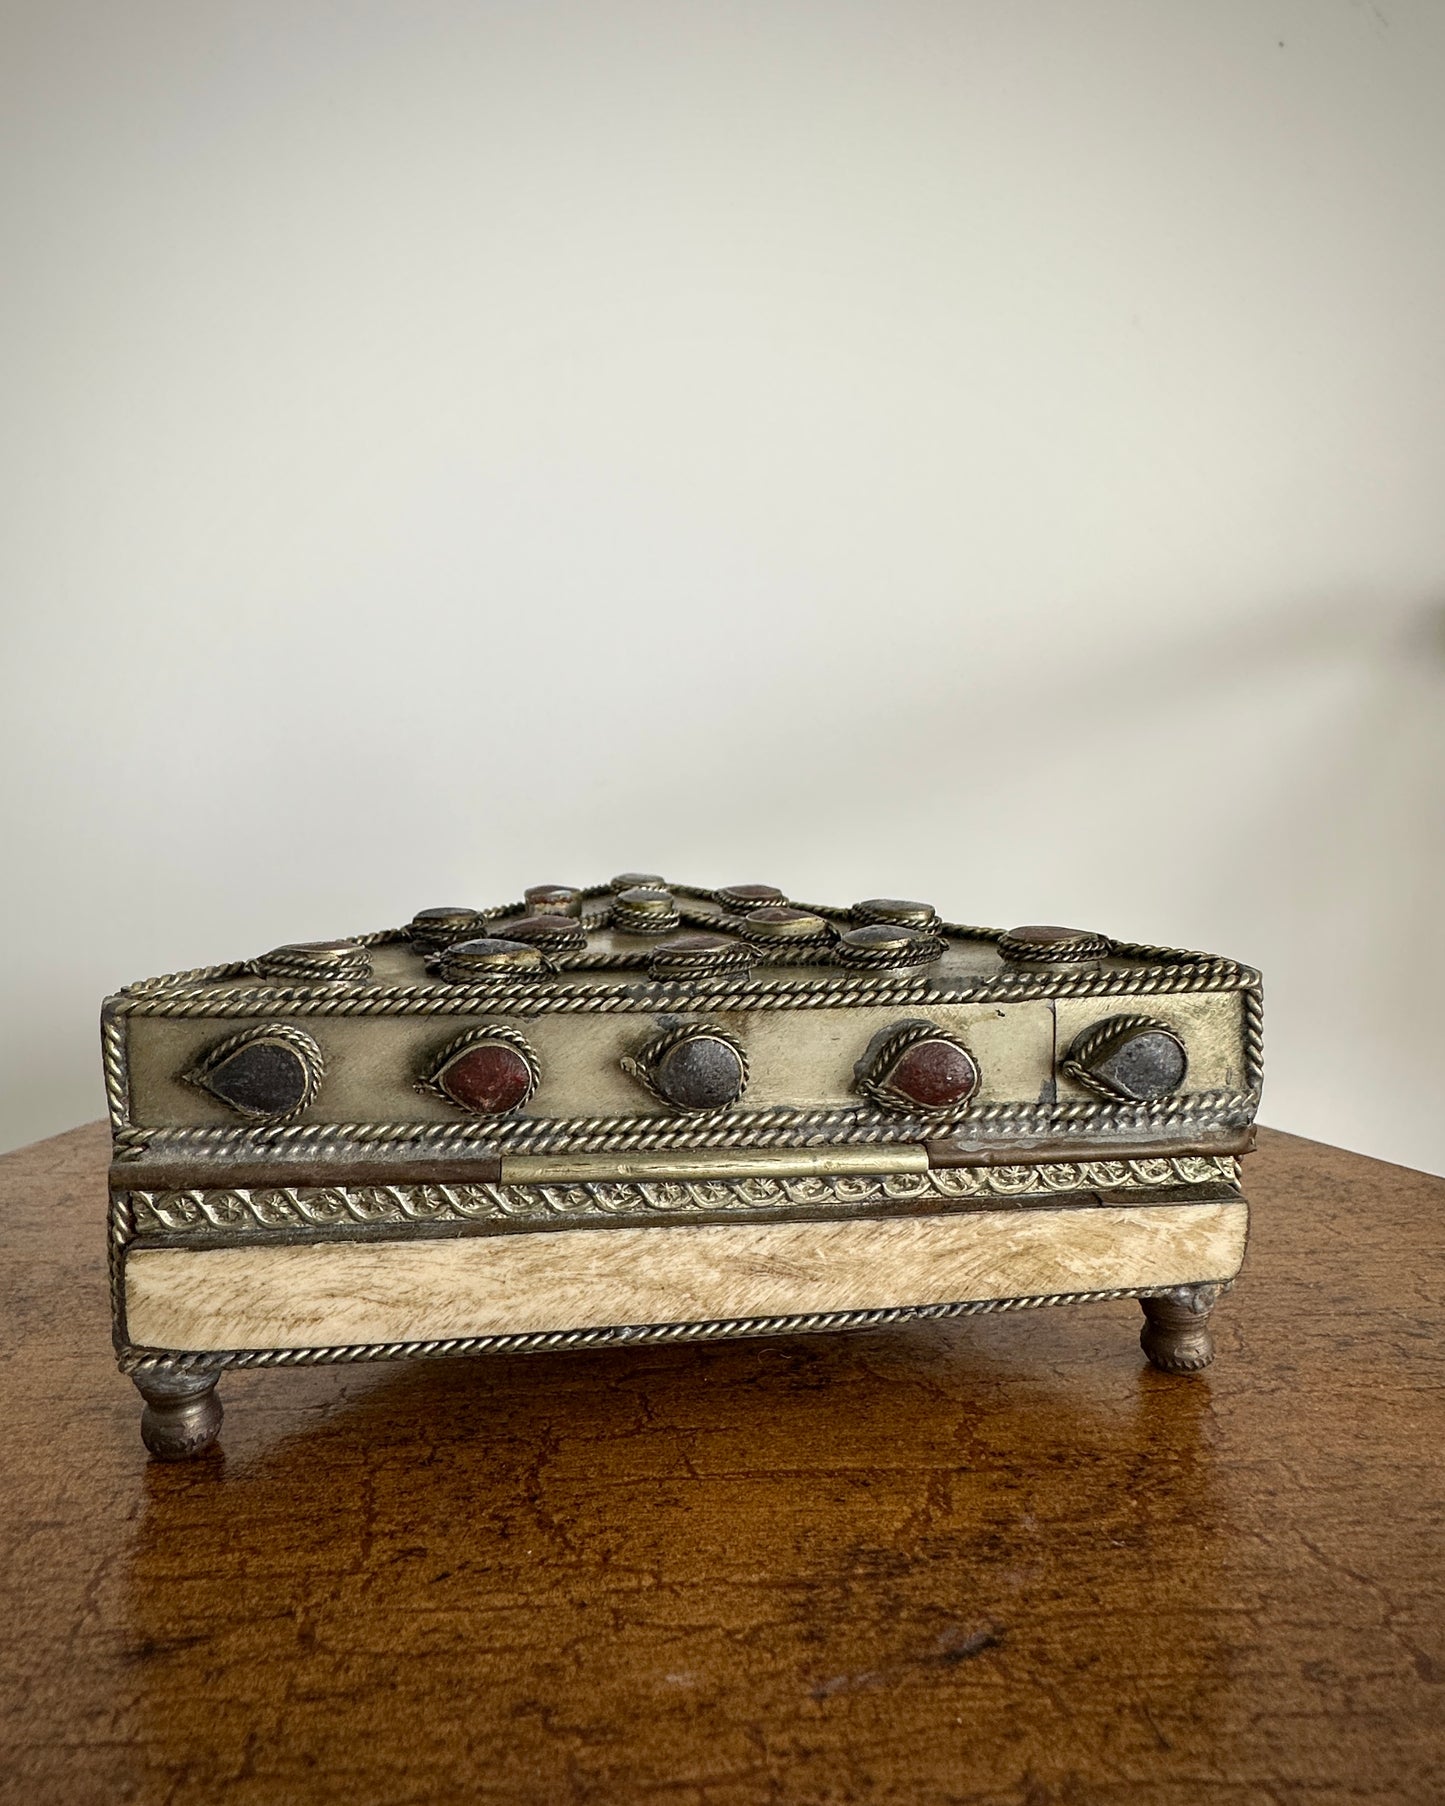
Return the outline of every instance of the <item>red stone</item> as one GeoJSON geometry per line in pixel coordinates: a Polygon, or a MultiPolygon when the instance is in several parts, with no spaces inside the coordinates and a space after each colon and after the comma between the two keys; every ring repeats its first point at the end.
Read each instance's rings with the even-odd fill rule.
{"type": "Polygon", "coordinates": [[[948,1107],[961,1103],[971,1096],[979,1082],[978,1070],[972,1058],[964,1048],[943,1040],[930,1040],[919,1043],[906,1051],[887,1075],[888,1084],[912,1101],[930,1108],[948,1107]]]}
{"type": "Polygon", "coordinates": [[[487,1043],[466,1050],[449,1062],[438,1077],[438,1082],[445,1093],[464,1108],[478,1113],[495,1114],[513,1109],[525,1100],[531,1087],[532,1075],[527,1063],[516,1049],[503,1043],[487,1043]]]}

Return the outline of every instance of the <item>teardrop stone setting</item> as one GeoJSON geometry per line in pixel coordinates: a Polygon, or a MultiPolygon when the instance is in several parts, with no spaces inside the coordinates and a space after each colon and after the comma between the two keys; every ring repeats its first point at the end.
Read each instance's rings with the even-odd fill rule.
{"type": "Polygon", "coordinates": [[[258,1039],[249,1042],[197,1073],[194,1081],[237,1112],[250,1117],[282,1117],[302,1108],[308,1101],[314,1080],[311,1068],[301,1051],[280,1040],[258,1039]]]}
{"type": "Polygon", "coordinates": [[[930,1110],[954,1108],[968,1100],[979,1084],[978,1068],[968,1051],[954,1042],[938,1039],[922,1041],[905,1050],[888,1072],[880,1076],[882,1081],[911,1102],[930,1110]]]}
{"type": "Polygon", "coordinates": [[[516,1108],[528,1098],[533,1086],[533,1073],[521,1052],[504,1041],[480,1043],[457,1054],[437,1073],[435,1083],[454,1102],[473,1113],[489,1115],[502,1114],[516,1108]]]}

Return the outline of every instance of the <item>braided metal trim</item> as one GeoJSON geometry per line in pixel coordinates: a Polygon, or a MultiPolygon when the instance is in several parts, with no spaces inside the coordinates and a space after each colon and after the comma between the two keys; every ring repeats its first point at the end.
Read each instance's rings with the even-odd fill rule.
{"type": "Polygon", "coordinates": [[[128,1067],[126,1048],[127,1030],[124,1013],[117,1007],[115,999],[109,999],[103,1007],[101,1019],[102,1057],[108,1115],[113,1134],[119,1134],[130,1121],[130,1101],[128,1067]]]}
{"type": "Polygon", "coordinates": [[[720,906],[710,909],[700,909],[686,900],[699,894],[690,892],[684,887],[672,887],[674,896],[678,899],[679,916],[684,924],[708,929],[717,932],[740,933],[745,920],[745,913],[725,911],[720,906]]]}
{"type": "MultiPolygon", "coordinates": [[[[183,1352],[124,1346],[117,1351],[122,1372],[138,1376],[155,1369],[194,1371],[340,1364],[410,1358],[434,1358],[488,1354],[569,1351],[609,1346],[727,1340],[881,1327],[910,1322],[934,1321],[1028,1309],[1170,1295],[1179,1287],[1123,1288],[907,1307],[673,1324],[620,1326],[403,1343],[295,1349],[183,1352]]],[[[1227,1290],[1229,1281],[1210,1281],[1227,1290]]]]}
{"type": "MultiPolygon", "coordinates": [[[[873,1145],[925,1140],[937,1133],[934,1118],[891,1118],[871,1111],[801,1111],[781,1109],[751,1112],[731,1111],[725,1121],[706,1123],[665,1116],[495,1119],[487,1122],[363,1123],[312,1123],[238,1128],[228,1125],[119,1129],[114,1136],[116,1159],[137,1158],[143,1152],[215,1148],[246,1157],[278,1151],[303,1152],[376,1144],[407,1144],[433,1152],[440,1147],[475,1148],[478,1143],[528,1152],[581,1151],[618,1152],[654,1149],[851,1145],[873,1145]]],[[[952,1132],[981,1140],[1016,1136],[1118,1134],[1155,1130],[1245,1127],[1253,1120],[1259,1097],[1254,1092],[1207,1091],[1180,1098],[1128,1105],[1089,1101],[1048,1104],[1003,1103],[978,1105],[951,1121],[952,1132]]]]}
{"type": "Polygon", "coordinates": [[[107,1259],[108,1287],[113,1339],[118,1352],[123,1346],[122,1326],[124,1321],[124,1288],[123,1265],[126,1248],[136,1236],[134,1208],[129,1194],[120,1193],[111,1195],[107,1221],[107,1259]]]}
{"type": "Polygon", "coordinates": [[[1098,1190],[1138,1193],[1142,1202],[1159,1189],[1239,1184],[1239,1162],[1234,1156],[1173,1156],[1150,1159],[1060,1162],[1043,1165],[931,1169],[875,1175],[766,1176],[739,1179],[603,1181],[517,1184],[504,1182],[187,1188],[128,1192],[136,1241],[181,1237],[213,1244],[222,1236],[231,1242],[324,1229],[338,1240],[354,1229],[401,1228],[447,1223],[477,1225],[601,1223],[619,1219],[668,1221],[696,1216],[753,1218],[786,1209],[826,1218],[878,1211],[880,1206],[958,1204],[1089,1196],[1098,1190]]]}
{"type": "MultiPolygon", "coordinates": [[[[125,1014],[179,1018],[201,1017],[423,1015],[484,1013],[659,1012],[688,1007],[696,989],[669,981],[630,984],[619,988],[571,986],[544,978],[528,982],[505,977],[494,983],[347,987],[342,995],[331,987],[305,986],[199,992],[189,989],[119,993],[117,1008],[125,1014]]],[[[796,979],[759,977],[709,995],[710,1007],[733,1010],[826,1008],[865,1003],[888,1005],[1049,1000],[1066,997],[1103,997],[1255,990],[1260,980],[1256,971],[1212,958],[1191,964],[1083,972],[1053,971],[958,979],[889,973],[878,977],[839,974],[796,979]]]]}
{"type": "Polygon", "coordinates": [[[1254,983],[1243,991],[1243,1035],[1245,1084],[1253,1092],[1258,1093],[1262,1090],[1264,1078],[1263,1043],[1263,997],[1258,974],[1253,974],[1254,983]]]}
{"type": "MultiPolygon", "coordinates": [[[[198,984],[223,982],[247,977],[254,974],[255,966],[252,960],[241,960],[190,969],[137,981],[122,988],[116,998],[129,1001],[160,992],[190,987],[198,984]]],[[[366,944],[379,944],[383,936],[357,937],[366,944]]]]}
{"type": "Polygon", "coordinates": [[[636,951],[606,951],[589,949],[585,952],[554,952],[550,957],[558,972],[574,972],[624,970],[639,971],[645,963],[645,956],[641,958],[636,951]]]}

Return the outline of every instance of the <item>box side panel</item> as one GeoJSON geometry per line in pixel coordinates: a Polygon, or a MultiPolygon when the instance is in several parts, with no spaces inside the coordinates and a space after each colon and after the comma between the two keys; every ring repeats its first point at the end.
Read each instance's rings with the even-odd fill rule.
{"type": "Polygon", "coordinates": [[[528,1118],[674,1115],[620,1066],[653,1036],[680,1021],[714,1022],[736,1036],[747,1052],[751,1075],[743,1107],[855,1108],[854,1067],[877,1034],[909,1020],[925,1019],[965,1041],[982,1074],[977,1104],[1023,1102],[1080,1101],[1092,1094],[1058,1069],[1077,1035],[1121,1013],[1145,1015],[1174,1029],[1187,1049],[1189,1065],[1180,1098],[1210,1091],[1243,1091],[1249,1079],[1244,1032],[1245,994],[1237,990],[1128,998],[1065,998],[1001,1004],[871,1006],[807,1011],[698,1011],[687,1016],[631,1012],[500,1017],[347,1016],[210,1020],[135,1016],[123,1024],[131,1121],[153,1127],[237,1124],[237,1114],[182,1077],[208,1049],[239,1032],[289,1020],[319,1044],[327,1070],[314,1101],[297,1119],[308,1123],[459,1121],[467,1113],[417,1084],[446,1046],[470,1030],[500,1024],[523,1034],[538,1058],[542,1082],[522,1113],[528,1118]]]}
{"type": "Polygon", "coordinates": [[[608,1325],[702,1322],[1170,1286],[1230,1279],[1243,1261],[1248,1212],[1242,1200],[1210,1203],[966,1213],[892,1220],[616,1228],[418,1242],[130,1250],[123,1272],[128,1341],[139,1346],[190,1351],[337,1347],[566,1330],[608,1325]]]}
{"type": "Polygon", "coordinates": [[[1053,1080],[1054,1028],[1051,1003],[1036,1001],[1011,1004],[859,1007],[805,1011],[706,1011],[661,1016],[639,1011],[543,1014],[529,1017],[313,1016],[217,1020],[137,1016],[129,1024],[132,1119],[156,1127],[237,1123],[236,1114],[182,1077],[207,1049],[247,1029],[287,1020],[318,1042],[327,1069],[314,1102],[297,1119],[304,1122],[447,1122],[467,1119],[460,1109],[416,1085],[447,1045],[470,1029],[500,1024],[522,1033],[538,1058],[542,1082],[522,1113],[529,1117],[676,1116],[619,1065],[662,1029],[683,1021],[715,1023],[736,1036],[747,1052],[751,1074],[743,1108],[755,1110],[777,1106],[856,1107],[852,1070],[878,1032],[920,1016],[960,1036],[975,1054],[982,1077],[980,1102],[1039,1101],[1053,1080]]]}

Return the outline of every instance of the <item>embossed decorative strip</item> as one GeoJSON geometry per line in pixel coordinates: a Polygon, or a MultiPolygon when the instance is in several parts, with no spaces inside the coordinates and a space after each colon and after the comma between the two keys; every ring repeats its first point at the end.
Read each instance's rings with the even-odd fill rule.
{"type": "Polygon", "coordinates": [[[1239,1181],[1235,1157],[1185,1157],[1052,1163],[1045,1165],[948,1168],[886,1174],[695,1180],[602,1181],[554,1184],[467,1184],[216,1188],[128,1193],[135,1239],[226,1236],[448,1223],[491,1224],[596,1222],[612,1218],[657,1219],[801,1210],[826,1216],[889,1205],[981,1202],[1101,1190],[1146,1192],[1164,1188],[1239,1181]]]}
{"type": "MultiPolygon", "coordinates": [[[[928,1139],[938,1132],[929,1119],[892,1118],[869,1109],[806,1111],[778,1108],[762,1111],[731,1111],[725,1120],[701,1122],[670,1116],[567,1118],[519,1117],[470,1122],[290,1124],[242,1130],[223,1125],[119,1129],[114,1139],[117,1160],[137,1158],[144,1153],[229,1150],[239,1158],[277,1151],[333,1151],[354,1147],[401,1144],[431,1151],[482,1144],[529,1152],[593,1151],[620,1152],[646,1149],[850,1145],[877,1145],[928,1139]]],[[[1240,1128],[1252,1122],[1259,1098],[1256,1093],[1216,1090],[1150,1103],[1125,1105],[1092,1100],[1052,1104],[1006,1103],[976,1105],[950,1123],[951,1133],[979,1141],[1006,1140],[1018,1134],[1039,1137],[1240,1128]]]]}

